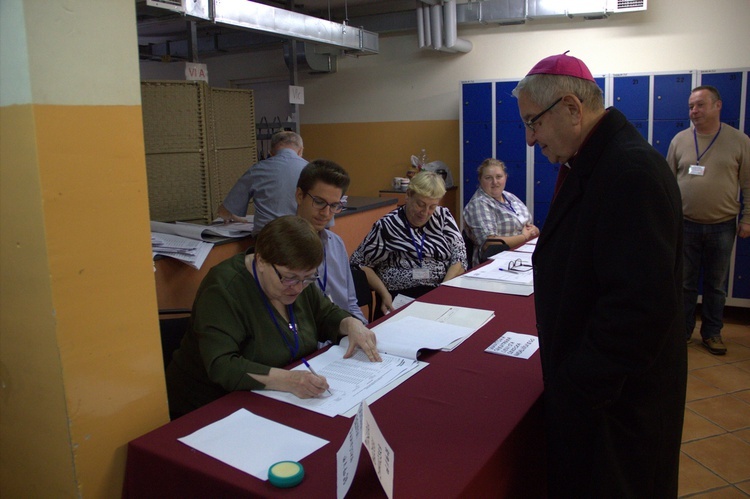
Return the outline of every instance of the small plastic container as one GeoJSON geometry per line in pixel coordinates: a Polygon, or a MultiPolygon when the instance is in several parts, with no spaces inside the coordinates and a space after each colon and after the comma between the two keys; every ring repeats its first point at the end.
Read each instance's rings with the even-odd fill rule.
{"type": "Polygon", "coordinates": [[[289,488],[298,485],[304,479],[304,469],[300,462],[293,461],[281,461],[274,464],[269,467],[268,476],[269,482],[273,485],[280,488],[289,488]]]}

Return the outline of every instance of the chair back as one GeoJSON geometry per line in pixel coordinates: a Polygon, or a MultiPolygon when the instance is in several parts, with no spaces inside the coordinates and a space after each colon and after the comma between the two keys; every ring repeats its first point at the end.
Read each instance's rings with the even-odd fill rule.
{"type": "Polygon", "coordinates": [[[474,244],[466,229],[464,228],[461,233],[466,249],[467,256],[468,266],[467,270],[471,269],[474,265],[473,264],[474,244]]]}
{"type": "Polygon", "coordinates": [[[369,285],[365,272],[356,265],[350,265],[350,267],[354,283],[358,306],[367,308],[367,312],[364,317],[370,322],[373,320],[373,314],[374,310],[373,303],[373,292],[369,285]]]}
{"type": "Polygon", "coordinates": [[[189,326],[191,309],[165,309],[159,311],[159,320],[164,368],[166,369],[172,358],[173,353],[178,349],[185,334],[189,326]]]}

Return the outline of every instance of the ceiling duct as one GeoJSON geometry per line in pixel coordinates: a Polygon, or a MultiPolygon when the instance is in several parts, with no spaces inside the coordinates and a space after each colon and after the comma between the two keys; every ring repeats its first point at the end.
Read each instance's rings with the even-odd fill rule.
{"type": "MultiPolygon", "coordinates": [[[[309,70],[310,74],[333,73],[337,72],[337,57],[341,55],[341,51],[327,46],[322,46],[304,42],[296,42],[297,64],[298,70],[309,70]]],[[[292,68],[291,49],[291,44],[284,44],[284,58],[288,68],[292,68]]]]}
{"type": "MultiPolygon", "coordinates": [[[[184,3],[184,15],[207,20],[223,25],[242,28],[281,37],[296,39],[339,48],[349,54],[364,55],[377,54],[379,51],[378,34],[344,24],[337,23],[299,13],[246,0],[189,0],[184,3]]],[[[167,8],[155,1],[152,6],[167,8]]]]}

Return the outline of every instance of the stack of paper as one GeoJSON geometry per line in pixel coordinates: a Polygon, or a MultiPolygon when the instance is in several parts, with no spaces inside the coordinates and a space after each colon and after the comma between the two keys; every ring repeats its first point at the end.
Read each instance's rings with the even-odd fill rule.
{"type": "Polygon", "coordinates": [[[175,235],[152,232],[151,239],[153,256],[160,255],[171,257],[181,261],[196,269],[200,269],[205,261],[214,244],[175,235]]]}
{"type": "Polygon", "coordinates": [[[239,223],[234,222],[227,224],[219,223],[211,225],[202,225],[183,222],[169,223],[151,221],[151,230],[156,233],[176,235],[196,240],[214,242],[218,239],[233,238],[239,238],[251,235],[253,227],[253,222],[239,223]]]}
{"type": "Polygon", "coordinates": [[[378,349],[381,350],[381,341],[389,343],[400,335],[399,343],[411,343],[413,347],[451,351],[494,317],[494,311],[447,305],[433,304],[415,301],[405,308],[394,314],[373,329],[377,336],[378,349]],[[422,334],[423,330],[429,332],[427,338],[422,334]]]}

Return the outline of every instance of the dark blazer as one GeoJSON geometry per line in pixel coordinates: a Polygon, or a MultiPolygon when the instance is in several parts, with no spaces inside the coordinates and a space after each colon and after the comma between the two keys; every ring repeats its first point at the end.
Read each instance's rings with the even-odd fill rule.
{"type": "Polygon", "coordinates": [[[571,163],[571,170],[551,206],[534,255],[536,313],[545,386],[545,405],[550,467],[549,494],[561,497],[676,497],[680,443],[684,413],[687,368],[682,301],[682,218],[680,190],[665,160],[616,109],[610,108],[571,163]]]}

